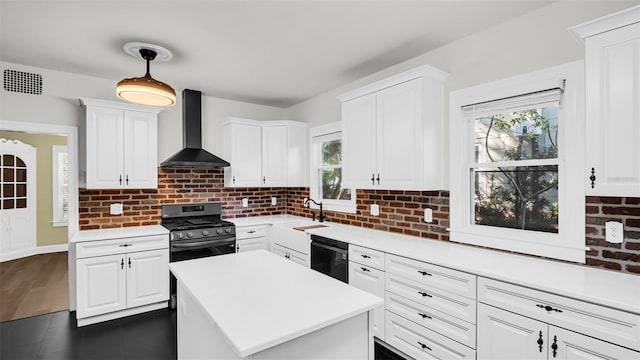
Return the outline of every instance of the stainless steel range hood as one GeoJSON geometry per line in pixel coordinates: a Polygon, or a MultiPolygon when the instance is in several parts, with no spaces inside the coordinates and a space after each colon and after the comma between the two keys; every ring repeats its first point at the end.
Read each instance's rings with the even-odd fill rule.
{"type": "Polygon", "coordinates": [[[201,92],[188,89],[184,89],[182,93],[183,127],[183,149],[176,153],[159,165],[164,168],[218,168],[230,166],[230,163],[208,152],[202,148],[201,109],[201,92]]]}

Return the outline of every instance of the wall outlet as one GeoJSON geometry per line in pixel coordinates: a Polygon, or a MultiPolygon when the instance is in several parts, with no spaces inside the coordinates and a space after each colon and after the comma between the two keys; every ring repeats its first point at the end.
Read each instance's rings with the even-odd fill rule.
{"type": "Polygon", "coordinates": [[[614,221],[610,221],[605,223],[605,241],[612,243],[622,243],[624,238],[623,227],[623,223],[614,221]]]}
{"type": "Polygon", "coordinates": [[[277,206],[277,198],[275,197],[271,197],[271,205],[275,206],[276,204],[277,206]]]}
{"type": "Polygon", "coordinates": [[[119,215],[123,214],[123,204],[121,203],[114,203],[110,204],[110,214],[113,215],[119,215]]]}
{"type": "Polygon", "coordinates": [[[424,221],[428,223],[430,223],[434,220],[433,219],[432,209],[428,208],[425,208],[424,211],[424,221]]]}
{"type": "Polygon", "coordinates": [[[248,207],[248,198],[243,198],[242,201],[242,206],[244,207],[248,207]]]}
{"type": "Polygon", "coordinates": [[[370,212],[372,216],[378,216],[379,214],[379,205],[377,204],[371,204],[370,207],[370,212]]]}

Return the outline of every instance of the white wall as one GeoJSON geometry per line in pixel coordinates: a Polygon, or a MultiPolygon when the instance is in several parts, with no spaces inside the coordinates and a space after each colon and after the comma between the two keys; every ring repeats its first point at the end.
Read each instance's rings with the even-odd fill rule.
{"type": "MultiPolygon", "coordinates": [[[[0,70],[8,69],[42,74],[43,88],[42,95],[30,95],[0,90],[0,120],[31,122],[79,126],[84,118],[84,109],[79,106],[78,97],[84,97],[118,101],[115,94],[116,80],[105,79],[4,62],[0,62],[0,70]]],[[[284,109],[204,96],[202,102],[203,136],[203,148],[219,156],[223,151],[222,122],[228,116],[251,118],[258,120],[284,119],[284,109]]],[[[158,162],[162,161],[182,148],[182,132],[181,89],[176,89],[178,100],[176,105],[161,112],[159,116],[158,140],[158,162]]]]}
{"type": "Polygon", "coordinates": [[[311,127],[340,120],[340,104],[335,97],[343,93],[407,70],[426,64],[451,73],[445,84],[445,110],[443,131],[445,162],[445,184],[448,183],[448,92],[455,90],[585,58],[584,49],[566,29],[570,27],[638,4],[640,1],[610,1],[563,1],[555,3],[454,42],[336,89],[327,92],[289,108],[286,114],[288,118],[308,122],[311,127]]]}

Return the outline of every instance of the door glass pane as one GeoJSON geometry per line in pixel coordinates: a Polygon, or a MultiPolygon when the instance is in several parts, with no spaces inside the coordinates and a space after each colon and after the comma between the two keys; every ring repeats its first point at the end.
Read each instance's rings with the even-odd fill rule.
{"type": "Polygon", "coordinates": [[[342,176],[341,173],[341,168],[336,168],[332,169],[324,169],[319,171],[320,181],[323,199],[344,200],[351,200],[351,189],[346,189],[341,187],[342,176]]]}
{"type": "Polygon", "coordinates": [[[508,167],[476,170],[471,172],[474,176],[474,224],[483,225],[554,233],[558,233],[558,165],[553,165],[538,166],[508,167]]]}
{"type": "Polygon", "coordinates": [[[14,158],[16,158],[12,155],[3,155],[3,166],[14,166],[14,158]]]}
{"type": "Polygon", "coordinates": [[[14,185],[12,184],[3,184],[2,187],[2,193],[3,197],[14,197],[14,185]]]}
{"type": "Polygon", "coordinates": [[[16,184],[15,189],[16,187],[16,197],[26,197],[26,184],[16,184]]]}
{"type": "Polygon", "coordinates": [[[20,168],[16,169],[15,177],[15,181],[18,182],[26,182],[27,180],[27,170],[25,169],[18,169],[20,168]]]}
{"type": "Polygon", "coordinates": [[[16,203],[15,208],[26,208],[27,206],[27,204],[26,199],[16,199],[16,203]]]}
{"type": "Polygon", "coordinates": [[[2,202],[2,208],[5,209],[13,209],[14,207],[14,199],[4,199],[2,202]]]}
{"type": "Polygon", "coordinates": [[[3,171],[3,174],[2,181],[6,183],[13,182],[14,182],[14,168],[8,168],[4,167],[2,173],[3,171]]]}
{"type": "Polygon", "coordinates": [[[515,160],[542,159],[557,158],[558,154],[557,140],[558,136],[558,119],[557,108],[553,107],[499,114],[475,119],[474,124],[476,157],[475,162],[482,163],[515,160]]]}
{"type": "Polygon", "coordinates": [[[341,140],[332,140],[334,141],[329,141],[322,143],[322,165],[338,165],[342,163],[341,154],[341,140]]]}

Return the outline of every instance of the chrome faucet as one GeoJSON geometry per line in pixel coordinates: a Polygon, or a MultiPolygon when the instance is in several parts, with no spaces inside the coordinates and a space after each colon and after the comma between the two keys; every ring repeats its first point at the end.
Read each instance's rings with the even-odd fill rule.
{"type": "MultiPolygon", "coordinates": [[[[315,205],[319,206],[320,210],[319,215],[319,222],[324,222],[325,216],[323,212],[323,206],[322,202],[319,203],[314,200],[310,198],[306,198],[308,199],[304,202],[304,207],[305,205],[306,207],[309,202],[313,202],[315,205]]],[[[314,221],[315,219],[315,213],[313,213],[314,221]]]]}

